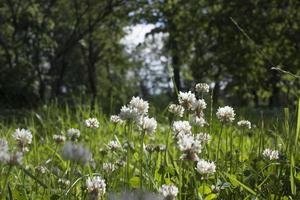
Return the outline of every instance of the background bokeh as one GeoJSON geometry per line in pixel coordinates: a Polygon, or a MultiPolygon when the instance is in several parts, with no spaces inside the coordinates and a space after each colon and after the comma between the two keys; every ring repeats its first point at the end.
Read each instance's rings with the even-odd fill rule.
{"type": "Polygon", "coordinates": [[[299,94],[299,79],[271,68],[278,68],[288,71],[296,75],[300,73],[300,59],[299,55],[300,41],[300,4],[297,0],[283,1],[251,0],[247,1],[233,0],[228,1],[186,0],[34,0],[28,1],[16,0],[0,1],[0,104],[3,109],[33,108],[54,101],[76,105],[79,101],[93,105],[97,102],[105,113],[112,113],[136,94],[147,99],[151,99],[156,106],[166,106],[170,100],[175,99],[176,90],[189,90],[198,82],[209,83],[214,92],[214,101],[225,100],[235,106],[276,107],[293,105],[299,94]]]}

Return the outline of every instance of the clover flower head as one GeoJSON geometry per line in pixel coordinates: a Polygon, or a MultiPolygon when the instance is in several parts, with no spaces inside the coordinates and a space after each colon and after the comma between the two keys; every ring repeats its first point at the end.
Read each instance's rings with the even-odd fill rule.
{"type": "Polygon", "coordinates": [[[195,89],[197,93],[208,93],[209,91],[209,85],[205,83],[198,83],[197,85],[196,83],[195,89]]]}
{"type": "Polygon", "coordinates": [[[279,152],[277,150],[273,150],[268,148],[264,150],[263,153],[262,153],[265,158],[271,160],[275,160],[279,159],[279,152]]]}
{"type": "Polygon", "coordinates": [[[90,118],[86,120],[85,119],[85,123],[86,127],[95,129],[99,128],[99,120],[98,122],[97,118],[90,118]]]}
{"type": "Polygon", "coordinates": [[[237,125],[242,128],[251,129],[251,122],[247,120],[242,120],[238,122],[237,121],[237,125]]]}
{"type": "Polygon", "coordinates": [[[182,105],[185,109],[190,110],[195,102],[196,100],[195,94],[190,91],[188,92],[179,92],[178,97],[179,104],[182,105]]]}
{"type": "Polygon", "coordinates": [[[178,194],[178,192],[179,192],[177,187],[174,185],[162,185],[162,186],[159,191],[166,200],[174,200],[178,194]]]}
{"type": "Polygon", "coordinates": [[[96,199],[105,194],[106,190],[106,184],[104,179],[103,179],[99,176],[95,176],[93,177],[89,177],[86,181],[86,185],[87,189],[91,196],[92,195],[96,199]]]}
{"type": "Polygon", "coordinates": [[[235,113],[233,108],[229,106],[224,106],[226,107],[219,107],[216,114],[218,119],[223,123],[232,123],[230,122],[234,121],[235,117],[235,113]]]}
{"type": "Polygon", "coordinates": [[[170,106],[168,108],[169,112],[170,112],[180,117],[184,117],[183,116],[185,110],[183,106],[175,104],[170,104],[170,106]]]}
{"type": "Polygon", "coordinates": [[[201,174],[212,174],[216,172],[216,166],[214,162],[212,161],[208,161],[201,159],[197,162],[196,171],[197,171],[201,174]]]}

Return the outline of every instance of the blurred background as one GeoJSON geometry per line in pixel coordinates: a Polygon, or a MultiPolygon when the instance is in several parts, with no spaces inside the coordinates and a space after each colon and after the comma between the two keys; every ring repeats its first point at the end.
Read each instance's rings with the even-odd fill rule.
{"type": "Polygon", "coordinates": [[[233,0],[224,1],[212,0],[67,0],[0,0],[0,109],[31,109],[54,101],[63,104],[75,105],[80,102],[99,105],[104,113],[114,113],[135,94],[149,100],[158,107],[162,108],[176,98],[176,89],[185,91],[193,88],[197,82],[208,82],[213,90],[214,103],[224,101],[234,106],[261,107],[279,107],[293,105],[299,95],[300,78],[272,69],[273,67],[288,71],[297,76],[300,72],[300,1],[251,0],[247,1],[233,0]]]}

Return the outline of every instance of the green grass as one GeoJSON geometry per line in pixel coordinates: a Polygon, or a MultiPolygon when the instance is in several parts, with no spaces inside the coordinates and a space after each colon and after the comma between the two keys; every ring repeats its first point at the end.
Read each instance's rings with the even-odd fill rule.
{"type": "MultiPolygon", "coordinates": [[[[53,104],[22,115],[22,117],[3,117],[0,126],[0,138],[5,138],[9,143],[10,149],[16,149],[16,142],[12,139],[12,134],[16,128],[25,128],[31,131],[33,135],[33,142],[29,147],[30,151],[25,154],[22,165],[11,165],[0,163],[0,184],[2,199],[86,199],[88,196],[85,184],[88,177],[98,174],[106,180],[107,192],[101,199],[108,199],[108,193],[117,193],[125,190],[138,191],[142,184],[144,191],[157,192],[163,184],[175,184],[179,189],[178,200],[207,199],[300,199],[300,182],[299,163],[300,159],[298,145],[300,125],[300,111],[294,114],[291,110],[283,109],[276,112],[272,119],[263,115],[247,116],[247,111],[240,112],[246,114],[241,116],[237,115],[236,119],[233,124],[224,125],[220,141],[220,157],[216,160],[217,145],[222,124],[215,117],[216,107],[212,113],[213,118],[209,126],[202,128],[193,126],[193,133],[205,132],[211,133],[212,139],[198,156],[206,160],[215,161],[217,168],[216,173],[208,176],[202,176],[195,169],[197,162],[179,159],[181,154],[173,137],[171,127],[172,121],[181,119],[172,117],[167,111],[160,113],[150,113],[158,119],[158,127],[154,137],[145,136],[144,144],[166,144],[168,139],[167,151],[141,152],[141,131],[132,124],[115,125],[110,122],[107,116],[103,115],[97,106],[93,111],[87,106],[79,106],[75,108],[61,107],[53,104]],[[65,134],[69,128],[77,128],[82,132],[78,142],[83,145],[92,152],[93,161],[85,165],[64,160],[60,154],[64,144],[56,144],[52,138],[54,134],[65,134]],[[121,150],[115,152],[108,150],[107,143],[117,138],[121,143],[128,141],[133,143],[134,147],[121,150]],[[265,148],[277,149],[280,153],[280,159],[272,161],[262,158],[262,153],[265,148]],[[256,126],[250,130],[240,130],[235,123],[240,119],[248,119],[256,126]],[[90,117],[96,117],[100,122],[100,127],[96,129],[90,129],[84,126],[84,120],[90,117]],[[103,163],[114,163],[118,166],[116,170],[110,173],[104,171],[102,167],[103,163]],[[65,179],[70,181],[69,185],[60,184],[58,179],[65,179]],[[46,170],[43,174],[37,170],[38,166],[44,166],[46,170]],[[118,165],[121,161],[125,161],[125,165],[118,165]],[[212,189],[212,185],[217,186],[217,189],[212,189]]],[[[205,117],[210,117],[209,107],[205,117]]]]}

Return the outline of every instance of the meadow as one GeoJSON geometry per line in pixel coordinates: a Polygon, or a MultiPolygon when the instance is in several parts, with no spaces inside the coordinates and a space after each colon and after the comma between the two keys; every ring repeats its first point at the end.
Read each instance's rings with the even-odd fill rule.
{"type": "Polygon", "coordinates": [[[300,199],[300,177],[299,162],[300,158],[298,144],[300,129],[300,100],[296,109],[287,108],[279,109],[267,117],[263,111],[239,110],[232,105],[219,105],[213,102],[211,92],[207,84],[197,84],[192,92],[179,92],[177,102],[172,102],[165,110],[159,111],[152,107],[152,103],[135,96],[115,114],[111,116],[104,115],[97,106],[93,109],[86,105],[79,105],[75,107],[61,106],[53,103],[19,116],[2,117],[0,127],[0,199],[49,199],[54,200],[59,199],[144,200],[192,200],[203,199],[207,200],[218,199],[268,199],[277,200],[300,199]]]}

